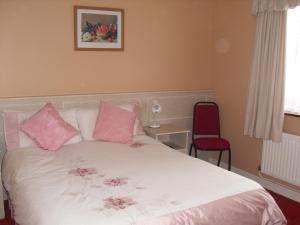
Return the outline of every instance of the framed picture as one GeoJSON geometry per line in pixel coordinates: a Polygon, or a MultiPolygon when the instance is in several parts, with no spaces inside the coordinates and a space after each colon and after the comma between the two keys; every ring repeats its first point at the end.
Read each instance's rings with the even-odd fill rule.
{"type": "Polygon", "coordinates": [[[124,9],[106,8],[98,7],[78,6],[74,6],[74,10],[75,42],[75,50],[119,50],[119,51],[124,49],[124,9]]]}

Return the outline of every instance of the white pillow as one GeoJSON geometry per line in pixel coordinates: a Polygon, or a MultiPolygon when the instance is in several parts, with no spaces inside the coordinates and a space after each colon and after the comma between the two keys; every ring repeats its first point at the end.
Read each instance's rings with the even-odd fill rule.
{"type": "MultiPolygon", "coordinates": [[[[97,119],[99,109],[97,108],[86,108],[84,109],[78,109],[77,112],[77,117],[78,123],[82,138],[85,140],[90,141],[94,140],[93,135],[97,119]]],[[[140,119],[137,116],[136,122],[135,120],[133,135],[139,135],[144,134],[144,133],[140,119]]],[[[138,106],[137,104],[119,104],[121,105],[116,105],[121,108],[132,112],[136,110],[139,111],[138,106]]]]}
{"type": "MultiPolygon", "coordinates": [[[[77,110],[73,109],[72,110],[58,111],[62,117],[64,121],[68,123],[72,126],[77,130],[79,131],[79,126],[77,120],[76,111],[77,110]]],[[[67,142],[64,145],[74,144],[82,141],[82,138],[80,134],[78,135],[77,135],[72,138],[67,142]]]]}
{"type": "MultiPolygon", "coordinates": [[[[17,148],[36,147],[37,145],[23,132],[19,129],[19,125],[26,119],[32,116],[35,112],[25,112],[11,111],[8,111],[4,112],[4,129],[5,133],[6,145],[8,150],[12,150],[17,148]],[[15,126],[10,126],[13,124],[15,126]]],[[[76,116],[76,110],[73,109],[71,110],[58,111],[64,120],[71,125],[76,129],[79,130],[79,128],[76,116]]],[[[64,144],[67,145],[77,143],[82,141],[81,135],[77,135],[71,139],[67,142],[64,144]]]]}
{"type": "Polygon", "coordinates": [[[83,139],[88,141],[95,140],[93,137],[93,134],[95,127],[98,114],[98,109],[96,108],[90,108],[88,109],[78,109],[77,112],[77,119],[79,127],[80,132],[83,139]]]}

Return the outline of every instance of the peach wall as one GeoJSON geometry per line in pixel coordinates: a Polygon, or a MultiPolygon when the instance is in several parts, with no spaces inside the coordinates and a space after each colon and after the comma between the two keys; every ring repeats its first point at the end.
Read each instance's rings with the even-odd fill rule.
{"type": "Polygon", "coordinates": [[[0,0],[0,97],[23,96],[32,96],[118,92],[208,89],[212,88],[211,74],[212,22],[212,1],[206,0],[94,0],[0,0]],[[73,5],[82,5],[116,7],[125,9],[125,52],[81,52],[73,50],[73,5]]]}
{"type": "MultiPolygon", "coordinates": [[[[248,90],[248,85],[250,78],[250,71],[252,59],[252,51],[254,42],[255,28],[256,24],[255,17],[250,14],[251,8],[252,0],[215,0],[214,9],[214,20],[213,24],[214,32],[213,36],[214,42],[213,67],[213,84],[216,91],[217,101],[221,107],[222,112],[221,117],[223,135],[231,141],[233,154],[233,165],[236,167],[257,175],[257,170],[261,160],[262,144],[261,140],[243,136],[243,131],[248,90]]],[[[291,117],[285,116],[284,130],[289,133],[300,134],[300,118],[291,117]]]]}
{"type": "MultiPolygon", "coordinates": [[[[89,0],[0,0],[0,97],[99,93],[108,92],[121,92],[171,90],[215,89],[218,102],[221,108],[222,129],[223,135],[231,141],[233,153],[233,165],[249,172],[256,174],[260,163],[262,142],[259,140],[243,136],[243,131],[247,93],[250,74],[251,59],[255,30],[255,17],[250,15],[252,0],[117,0],[107,1],[89,0]],[[73,50],[73,5],[83,5],[116,7],[125,8],[125,52],[79,52],[73,50]]],[[[286,117],[284,130],[295,134],[300,134],[300,118],[286,117]]]]}

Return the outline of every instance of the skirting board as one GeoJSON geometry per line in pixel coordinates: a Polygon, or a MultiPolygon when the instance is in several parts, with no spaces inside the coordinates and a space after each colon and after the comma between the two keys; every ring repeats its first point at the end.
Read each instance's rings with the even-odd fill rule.
{"type": "MultiPolygon", "coordinates": [[[[279,194],[300,203],[300,193],[296,191],[290,189],[284,186],[273,182],[267,179],[247,172],[243,170],[239,169],[235,167],[231,167],[231,171],[240,175],[246,177],[255,181],[261,185],[265,188],[269,190],[279,194]]],[[[208,161],[216,165],[217,163],[217,161],[215,159],[211,158],[210,157],[208,161]]],[[[222,162],[221,165],[222,168],[227,169],[228,167],[228,165],[227,164],[222,162]]]]}

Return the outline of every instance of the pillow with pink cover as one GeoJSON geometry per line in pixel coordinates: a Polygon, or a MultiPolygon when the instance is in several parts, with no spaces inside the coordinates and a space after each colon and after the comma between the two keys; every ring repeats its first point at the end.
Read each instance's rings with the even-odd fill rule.
{"type": "MultiPolygon", "coordinates": [[[[93,137],[95,126],[99,112],[99,106],[98,108],[94,107],[96,108],[86,108],[78,109],[77,112],[77,119],[81,134],[83,139],[89,141],[95,140],[93,137]]],[[[140,108],[138,104],[139,103],[126,103],[124,104],[119,104],[117,105],[113,104],[116,106],[131,112],[135,112],[137,115],[134,125],[134,128],[133,135],[141,135],[145,134],[143,129],[143,125],[140,118],[139,119],[140,112],[140,108]]]]}
{"type": "Polygon", "coordinates": [[[131,112],[135,112],[137,115],[134,126],[134,130],[133,135],[144,135],[145,133],[143,129],[143,127],[140,116],[140,108],[138,104],[134,103],[127,103],[118,105],[116,105],[123,109],[127,110],[131,112]]]}
{"type": "MultiPolygon", "coordinates": [[[[37,147],[36,143],[23,132],[20,128],[23,121],[31,117],[35,112],[31,111],[4,111],[3,115],[4,123],[4,130],[6,147],[8,151],[23,148],[33,147],[37,147]]],[[[76,116],[76,109],[69,109],[67,110],[58,111],[63,120],[68,123],[77,130],[79,130],[79,128],[76,116]]],[[[64,145],[74,144],[82,141],[81,135],[79,134],[72,138],[67,142],[64,145]]]]}
{"type": "Polygon", "coordinates": [[[45,106],[29,118],[23,121],[20,128],[23,132],[27,135],[39,146],[44,149],[54,151],[58,149],[66,142],[79,133],[77,130],[68,123],[65,122],[56,110],[51,103],[47,103],[45,106]]]}
{"type": "Polygon", "coordinates": [[[133,133],[135,121],[137,116],[137,112],[131,112],[127,110],[111,104],[106,102],[101,102],[99,107],[99,111],[93,135],[93,138],[100,140],[125,144],[129,144],[132,143],[133,133]]]}

